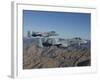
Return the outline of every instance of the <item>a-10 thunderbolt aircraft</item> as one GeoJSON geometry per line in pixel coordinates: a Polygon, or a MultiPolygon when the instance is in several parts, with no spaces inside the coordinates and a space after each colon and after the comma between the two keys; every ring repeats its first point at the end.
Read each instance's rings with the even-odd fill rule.
{"type": "Polygon", "coordinates": [[[29,30],[28,35],[28,36],[33,37],[39,37],[37,36],[42,37],[47,37],[54,36],[58,36],[58,35],[55,31],[43,32],[32,32],[34,31],[30,32],[29,30]]]}
{"type": "Polygon", "coordinates": [[[42,46],[52,46],[52,45],[56,45],[57,46],[67,47],[71,45],[79,45],[80,46],[80,44],[86,44],[87,42],[87,41],[80,38],[80,37],[76,37],[71,39],[60,39],[60,38],[53,37],[52,39],[51,36],[58,36],[58,34],[55,31],[50,31],[50,32],[34,32],[32,31],[31,34],[29,30],[28,34],[27,33],[28,37],[33,37],[36,38],[37,40],[39,40],[39,44],[41,44],[40,48],[42,46]],[[38,39],[37,38],[38,38],[38,39]]]}

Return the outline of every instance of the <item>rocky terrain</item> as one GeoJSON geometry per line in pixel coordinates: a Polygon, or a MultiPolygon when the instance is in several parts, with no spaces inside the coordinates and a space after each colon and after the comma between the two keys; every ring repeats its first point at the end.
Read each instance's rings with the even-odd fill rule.
{"type": "Polygon", "coordinates": [[[84,66],[90,66],[91,64],[91,57],[89,56],[91,56],[90,52],[91,54],[90,50],[90,46],[88,44],[88,48],[87,46],[70,46],[66,48],[62,47],[53,46],[40,48],[41,47],[36,46],[34,42],[31,41],[27,42],[29,41],[25,42],[24,40],[23,55],[23,69],[29,69],[44,68],[52,68],[65,67],[69,67],[84,66]]]}

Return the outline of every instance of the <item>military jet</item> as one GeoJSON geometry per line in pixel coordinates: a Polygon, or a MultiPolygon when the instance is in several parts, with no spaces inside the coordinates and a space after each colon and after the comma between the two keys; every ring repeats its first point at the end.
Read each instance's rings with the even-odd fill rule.
{"type": "Polygon", "coordinates": [[[58,35],[55,31],[52,31],[48,32],[32,32],[31,36],[34,37],[38,37],[36,36],[43,37],[47,37],[54,36],[58,36],[58,35]]]}

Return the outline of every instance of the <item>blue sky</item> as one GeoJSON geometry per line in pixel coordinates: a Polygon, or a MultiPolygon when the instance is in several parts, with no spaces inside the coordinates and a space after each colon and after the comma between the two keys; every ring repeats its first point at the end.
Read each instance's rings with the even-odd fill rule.
{"type": "Polygon", "coordinates": [[[30,30],[30,31],[43,32],[52,31],[56,31],[59,35],[59,37],[63,38],[67,38],[80,37],[84,39],[90,39],[91,26],[90,17],[91,19],[91,14],[87,13],[79,13],[63,12],[54,12],[48,11],[50,12],[46,11],[37,11],[27,10],[23,10],[23,22],[24,32],[24,36],[26,36],[26,32],[30,30]]]}

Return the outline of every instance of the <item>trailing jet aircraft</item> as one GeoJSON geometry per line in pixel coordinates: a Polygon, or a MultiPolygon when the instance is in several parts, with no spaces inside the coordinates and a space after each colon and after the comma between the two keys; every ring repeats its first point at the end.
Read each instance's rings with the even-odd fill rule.
{"type": "Polygon", "coordinates": [[[55,36],[59,35],[54,31],[49,31],[51,32],[32,32],[31,36],[35,37],[39,36],[40,37],[46,37],[55,36]]]}

